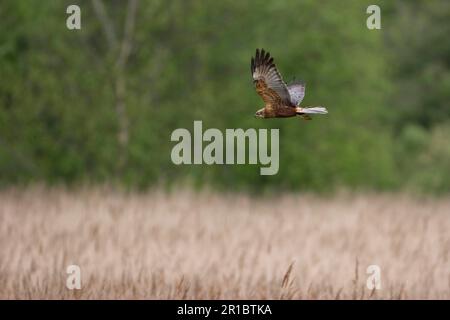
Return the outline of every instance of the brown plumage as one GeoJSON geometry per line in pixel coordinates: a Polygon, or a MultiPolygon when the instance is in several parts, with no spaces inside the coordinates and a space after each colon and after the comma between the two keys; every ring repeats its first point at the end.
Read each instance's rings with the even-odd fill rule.
{"type": "Polygon", "coordinates": [[[311,119],[309,114],[326,114],[327,110],[323,107],[317,107],[303,108],[299,106],[304,96],[305,88],[304,83],[293,83],[287,86],[276,67],[274,61],[269,52],[265,52],[264,49],[256,49],[255,57],[251,59],[251,70],[253,81],[255,85],[256,91],[262,98],[265,104],[264,108],[257,111],[255,116],[259,118],[290,117],[298,115],[307,120],[311,119]]]}

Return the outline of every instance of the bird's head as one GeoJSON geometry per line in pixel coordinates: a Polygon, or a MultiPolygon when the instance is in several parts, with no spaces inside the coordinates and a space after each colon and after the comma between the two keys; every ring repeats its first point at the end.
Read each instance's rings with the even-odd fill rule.
{"type": "Polygon", "coordinates": [[[264,109],[261,109],[259,110],[255,113],[255,118],[264,118],[264,109]]]}

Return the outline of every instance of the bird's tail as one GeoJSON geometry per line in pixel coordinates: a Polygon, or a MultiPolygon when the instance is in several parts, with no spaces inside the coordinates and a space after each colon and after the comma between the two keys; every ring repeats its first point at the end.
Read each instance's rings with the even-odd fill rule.
{"type": "Polygon", "coordinates": [[[328,112],[326,108],[321,106],[316,106],[318,107],[306,107],[304,108],[300,107],[296,107],[296,110],[297,114],[301,115],[306,114],[327,114],[328,112]]]}

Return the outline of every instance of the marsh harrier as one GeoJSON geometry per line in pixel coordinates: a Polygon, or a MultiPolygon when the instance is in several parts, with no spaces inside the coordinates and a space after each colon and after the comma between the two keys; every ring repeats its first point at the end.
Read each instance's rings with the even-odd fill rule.
{"type": "Polygon", "coordinates": [[[305,85],[301,82],[296,82],[286,85],[281,76],[274,63],[274,59],[271,57],[269,52],[265,52],[264,49],[257,49],[255,57],[251,59],[251,71],[256,91],[262,98],[266,106],[256,112],[255,117],[260,118],[291,117],[298,115],[307,120],[311,120],[310,114],[328,114],[327,109],[321,106],[315,107],[300,107],[300,104],[304,97],[305,93],[305,85]]]}

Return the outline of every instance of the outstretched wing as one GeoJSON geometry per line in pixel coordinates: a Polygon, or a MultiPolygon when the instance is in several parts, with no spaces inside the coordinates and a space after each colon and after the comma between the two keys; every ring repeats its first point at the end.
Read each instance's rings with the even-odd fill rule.
{"type": "Polygon", "coordinates": [[[303,99],[305,95],[305,84],[302,82],[296,82],[288,85],[288,91],[290,96],[290,100],[291,102],[294,106],[298,106],[301,102],[303,99]]]}
{"type": "Polygon", "coordinates": [[[264,49],[258,50],[257,48],[255,58],[251,58],[251,70],[253,79],[258,93],[263,99],[266,104],[282,104],[290,105],[291,103],[290,96],[287,87],[274,63],[274,59],[271,57],[269,52],[265,52],[264,49]]]}

